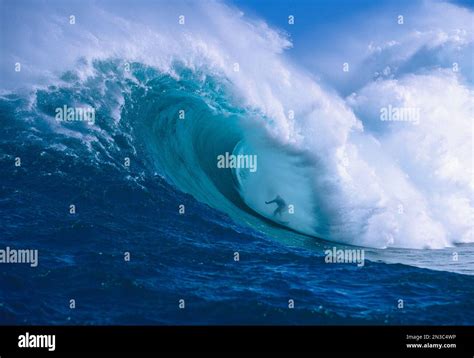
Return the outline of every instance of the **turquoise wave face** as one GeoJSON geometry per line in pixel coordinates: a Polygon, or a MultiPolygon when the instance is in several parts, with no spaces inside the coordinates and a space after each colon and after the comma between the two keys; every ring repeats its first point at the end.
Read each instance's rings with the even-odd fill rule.
{"type": "Polygon", "coordinates": [[[243,138],[244,134],[240,126],[245,115],[245,111],[230,103],[229,94],[222,88],[223,84],[201,73],[194,73],[188,70],[178,71],[179,79],[172,78],[168,75],[159,75],[147,83],[145,88],[138,88],[131,93],[131,97],[136,99],[133,116],[140,118],[141,135],[150,153],[153,163],[159,171],[181,190],[191,194],[199,200],[224,210],[232,210],[230,206],[242,208],[243,204],[236,190],[231,170],[222,170],[217,167],[217,158],[220,154],[233,151],[236,144],[243,138]]]}

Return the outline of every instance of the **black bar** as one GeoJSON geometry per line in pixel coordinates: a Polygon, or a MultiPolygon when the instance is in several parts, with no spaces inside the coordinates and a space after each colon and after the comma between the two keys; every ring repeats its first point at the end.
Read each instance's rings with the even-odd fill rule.
{"type": "Polygon", "coordinates": [[[41,353],[55,354],[59,352],[148,352],[173,351],[196,352],[200,351],[239,352],[251,351],[264,352],[295,352],[300,351],[317,352],[397,352],[405,355],[454,356],[474,357],[474,327],[460,326],[456,327],[452,326],[0,326],[0,357],[7,357],[14,353],[30,354],[41,353]],[[31,335],[55,335],[55,349],[52,353],[46,348],[19,348],[19,336],[27,333],[31,335]],[[447,347],[442,349],[429,347],[423,348],[407,348],[407,344],[455,344],[456,348],[447,347]]]}

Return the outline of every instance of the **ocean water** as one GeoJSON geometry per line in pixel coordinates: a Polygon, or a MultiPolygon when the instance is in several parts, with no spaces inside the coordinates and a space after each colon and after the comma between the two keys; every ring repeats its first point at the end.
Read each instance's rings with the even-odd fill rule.
{"type": "Polygon", "coordinates": [[[275,207],[257,206],[281,191],[297,200],[296,210],[312,204],[306,202],[309,159],[296,149],[274,143],[257,123],[267,120],[265,114],[241,105],[229,80],[203,68],[191,68],[180,62],[173,63],[171,73],[137,61],[130,63],[130,72],[122,71],[123,59],[80,60],[74,69],[62,72],[58,78],[43,85],[3,92],[0,98],[1,218],[0,247],[38,249],[39,267],[17,264],[2,264],[0,274],[0,324],[460,324],[474,324],[474,243],[454,243],[438,250],[419,247],[370,247],[352,242],[354,248],[365,249],[365,265],[325,263],[325,249],[349,247],[311,235],[305,216],[296,214],[292,224],[274,222],[271,212],[275,207]],[[259,152],[259,176],[253,177],[248,171],[216,168],[216,155],[235,151],[259,152]],[[96,108],[94,125],[78,121],[58,122],[55,118],[55,108],[83,104],[96,108]],[[186,118],[179,118],[179,111],[184,108],[186,118]],[[75,299],[76,308],[70,309],[70,299],[75,299]],[[75,215],[69,212],[71,203],[76,207],[75,215]],[[185,309],[178,308],[181,298],[185,303],[185,309]],[[21,158],[21,166],[15,166],[16,157],[21,158]],[[294,309],[288,308],[289,300],[294,300],[294,309]],[[89,75],[82,76],[85,66],[89,75]],[[123,259],[128,251],[130,260],[123,259]]]}

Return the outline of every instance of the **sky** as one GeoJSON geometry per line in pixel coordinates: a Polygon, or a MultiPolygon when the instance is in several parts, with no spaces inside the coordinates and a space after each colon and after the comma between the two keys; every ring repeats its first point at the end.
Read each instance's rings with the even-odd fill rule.
{"type": "MultiPolygon", "coordinates": [[[[269,24],[286,32],[292,43],[292,48],[286,53],[290,58],[312,72],[320,80],[329,83],[343,95],[348,95],[373,78],[376,72],[383,72],[386,63],[406,55],[419,64],[405,63],[404,72],[408,72],[419,65],[429,63],[430,59],[438,56],[437,50],[442,51],[443,43],[436,49],[423,53],[424,47],[430,47],[435,40],[427,35],[423,38],[416,38],[413,34],[420,32],[455,31],[460,28],[469,30],[468,38],[472,39],[474,18],[472,11],[474,1],[395,1],[337,0],[329,1],[317,0],[285,1],[279,0],[275,1],[265,0],[260,1],[232,0],[231,4],[237,7],[250,17],[262,18],[269,24]],[[401,42],[393,48],[400,53],[398,57],[391,53],[380,54],[378,59],[368,57],[367,50],[371,43],[375,46],[391,41],[401,42]],[[341,65],[346,62],[353,68],[349,73],[340,73],[341,65]],[[288,25],[288,15],[294,15],[295,25],[288,25]],[[404,25],[398,24],[398,15],[403,15],[404,25]],[[464,12],[464,16],[457,15],[464,12]]],[[[472,81],[473,65],[473,52],[471,44],[469,53],[455,53],[435,59],[433,65],[451,66],[453,62],[463,62],[462,72],[472,81]]]]}

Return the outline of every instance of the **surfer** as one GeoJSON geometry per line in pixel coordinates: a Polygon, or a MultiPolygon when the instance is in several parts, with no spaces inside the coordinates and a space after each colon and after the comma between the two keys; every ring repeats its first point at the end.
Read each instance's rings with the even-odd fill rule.
{"type": "Polygon", "coordinates": [[[286,208],[286,202],[279,196],[281,195],[277,195],[276,198],[270,201],[266,201],[264,202],[268,205],[269,204],[276,203],[277,205],[277,207],[273,213],[273,214],[275,217],[278,213],[281,217],[282,214],[286,208]]]}

